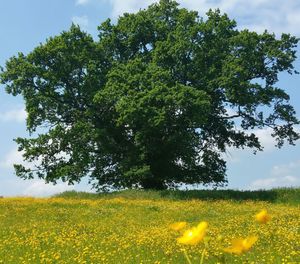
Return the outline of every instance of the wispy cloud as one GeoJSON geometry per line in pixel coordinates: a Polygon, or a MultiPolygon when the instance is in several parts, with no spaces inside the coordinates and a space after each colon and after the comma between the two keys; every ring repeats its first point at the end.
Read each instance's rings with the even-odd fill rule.
{"type": "MultiPolygon", "coordinates": [[[[258,138],[263,148],[264,152],[271,152],[277,149],[275,148],[276,143],[275,139],[271,136],[272,131],[273,130],[269,128],[265,128],[263,129],[258,129],[246,132],[249,133],[254,133],[258,138]]],[[[227,162],[234,163],[240,162],[245,156],[249,156],[250,152],[252,155],[253,151],[253,150],[249,148],[241,149],[230,147],[227,151],[223,156],[223,157],[227,162]]]]}
{"type": "MultiPolygon", "coordinates": [[[[24,161],[23,157],[24,151],[18,151],[17,147],[15,146],[9,151],[4,156],[2,160],[0,160],[0,168],[3,169],[13,169],[13,165],[16,164],[20,164],[26,167],[26,168],[33,169],[41,163],[41,159],[39,158],[37,158],[37,160],[31,162],[25,161],[24,161]]],[[[69,158],[65,155],[60,155],[63,157],[69,158]]]]}
{"type": "Polygon", "coordinates": [[[269,189],[283,187],[299,187],[300,185],[300,179],[294,176],[288,175],[287,176],[279,177],[274,177],[259,179],[251,183],[251,190],[265,189],[269,189]]]}
{"type": "Polygon", "coordinates": [[[158,0],[154,1],[155,0],[146,0],[142,1],[138,0],[109,0],[112,6],[112,16],[114,17],[118,17],[118,16],[123,14],[123,13],[127,12],[131,13],[139,11],[139,9],[145,8],[151,4],[155,2],[158,2],[158,0]]]}
{"type": "Polygon", "coordinates": [[[27,113],[24,108],[20,108],[16,109],[13,109],[2,112],[0,112],[0,121],[3,122],[16,122],[20,123],[25,121],[27,116],[27,113]]]}
{"type": "MultiPolygon", "coordinates": [[[[261,32],[266,29],[272,32],[279,34],[285,32],[300,35],[300,29],[299,25],[300,19],[300,2],[297,0],[286,0],[284,3],[280,0],[254,0],[250,1],[238,0],[218,0],[214,1],[208,0],[179,0],[178,2],[184,7],[198,11],[203,16],[210,8],[214,9],[219,8],[223,12],[228,13],[230,17],[237,20],[241,28],[249,28],[249,29],[261,32]]],[[[144,1],[136,0],[108,0],[112,6],[112,16],[117,17],[125,12],[137,12],[139,9],[147,7],[148,5],[159,1],[157,0],[148,0],[144,1]]],[[[98,1],[103,4],[103,1],[99,0],[98,1]]]]}
{"type": "Polygon", "coordinates": [[[0,177],[0,195],[7,197],[23,196],[40,197],[45,197],[49,196],[66,191],[73,190],[87,192],[94,192],[91,187],[88,183],[88,178],[83,178],[81,184],[69,185],[63,182],[59,182],[55,185],[51,184],[52,183],[46,184],[43,179],[25,180],[12,175],[7,177],[0,177]]]}
{"type": "Polygon", "coordinates": [[[47,184],[42,180],[34,180],[28,187],[27,186],[23,192],[23,195],[28,196],[35,196],[33,197],[42,196],[49,196],[66,191],[75,189],[74,188],[74,186],[71,186],[66,183],[59,183],[55,185],[51,184],[47,184]]]}
{"type": "Polygon", "coordinates": [[[75,4],[78,5],[84,5],[88,4],[90,0],[76,0],[75,4]]]}
{"type": "Polygon", "coordinates": [[[278,177],[296,173],[297,175],[298,173],[300,177],[300,160],[296,160],[298,161],[294,161],[287,164],[276,165],[272,168],[271,173],[272,176],[274,176],[278,177]]]}
{"type": "Polygon", "coordinates": [[[273,166],[272,170],[271,168],[270,176],[265,178],[258,179],[252,182],[251,185],[251,189],[268,189],[278,187],[293,187],[300,186],[300,160],[296,160],[298,161],[291,162],[287,164],[282,164],[273,166]]]}
{"type": "Polygon", "coordinates": [[[11,169],[13,168],[13,164],[24,164],[23,159],[23,155],[22,157],[23,152],[20,152],[16,149],[18,148],[13,148],[7,153],[2,161],[0,161],[0,168],[7,169],[11,169]]]}
{"type": "MultiPolygon", "coordinates": [[[[269,155],[273,152],[277,151],[281,151],[276,147],[277,142],[273,136],[271,135],[273,131],[271,128],[265,128],[261,129],[257,129],[251,130],[247,132],[248,134],[253,133],[257,136],[263,148],[263,153],[265,153],[269,155]]],[[[223,153],[223,157],[227,162],[232,163],[237,163],[242,161],[251,154],[252,154],[254,149],[249,148],[241,149],[230,147],[224,155],[223,153]]],[[[297,133],[300,133],[300,126],[295,126],[294,129],[297,133]]],[[[289,146],[287,142],[284,146],[287,147],[289,146]]],[[[299,141],[295,143],[299,145],[299,141]]],[[[230,113],[228,114],[234,114],[234,112],[230,113]]],[[[241,129],[238,126],[237,129],[241,129]]]]}
{"type": "MultiPolygon", "coordinates": [[[[36,160],[32,162],[28,162],[23,160],[23,157],[24,151],[18,151],[17,147],[14,147],[5,155],[2,161],[0,161],[0,168],[6,169],[10,169],[14,167],[12,166],[15,164],[21,164],[28,168],[33,169],[41,164],[42,160],[40,157],[36,160]]],[[[53,155],[58,159],[64,159],[62,160],[67,161],[70,159],[70,155],[64,152],[62,152],[58,154],[53,155]]]]}
{"type": "Polygon", "coordinates": [[[72,17],[72,22],[77,25],[80,26],[81,29],[86,30],[88,29],[89,21],[88,17],[85,15],[83,16],[76,16],[72,17]]]}
{"type": "MultiPolygon", "coordinates": [[[[47,184],[42,180],[25,181],[21,181],[17,178],[13,179],[7,180],[0,179],[0,185],[4,184],[4,185],[8,186],[12,186],[9,188],[15,188],[19,189],[18,193],[22,195],[29,196],[48,196],[68,190],[72,190],[76,187],[61,182],[55,185],[51,184],[47,184]]],[[[13,164],[22,164],[28,168],[34,169],[34,163],[23,162],[23,152],[19,152],[16,147],[8,152],[0,163],[0,169],[9,170],[13,170],[13,164]]],[[[1,192],[1,187],[0,190],[1,192]]],[[[3,194],[3,189],[2,192],[3,194]]]]}
{"type": "Polygon", "coordinates": [[[253,132],[258,138],[261,143],[261,144],[264,149],[264,151],[272,151],[276,149],[275,144],[276,146],[276,140],[271,135],[273,131],[271,128],[265,128],[263,129],[257,129],[253,131],[253,132]]]}

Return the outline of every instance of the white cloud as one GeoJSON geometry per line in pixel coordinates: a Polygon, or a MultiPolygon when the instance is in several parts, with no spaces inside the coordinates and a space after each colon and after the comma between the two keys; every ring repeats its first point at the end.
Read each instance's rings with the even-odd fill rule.
{"type": "Polygon", "coordinates": [[[18,108],[20,109],[15,109],[6,111],[4,112],[0,112],[0,121],[5,122],[23,122],[25,121],[27,117],[27,113],[24,108],[18,108]]]}
{"type": "Polygon", "coordinates": [[[277,165],[276,165],[271,169],[270,176],[266,178],[258,179],[252,182],[251,185],[251,189],[268,189],[278,187],[295,187],[300,186],[300,160],[292,162],[291,162],[287,164],[277,165]]]}
{"type": "Polygon", "coordinates": [[[66,183],[59,183],[55,185],[51,184],[47,184],[42,180],[36,180],[30,184],[23,192],[23,195],[28,196],[49,196],[66,191],[75,189],[74,188],[74,186],[69,185],[66,183]]]}
{"type": "MultiPolygon", "coordinates": [[[[242,28],[247,28],[261,32],[266,29],[277,34],[284,32],[299,35],[300,31],[299,23],[300,19],[300,2],[297,0],[287,0],[283,2],[280,0],[254,0],[250,1],[238,0],[217,0],[213,1],[209,0],[179,0],[178,2],[184,7],[190,9],[199,11],[200,15],[203,16],[210,8],[214,9],[219,8],[223,12],[228,13],[229,17],[238,20],[238,25],[242,28]]],[[[112,16],[117,17],[125,12],[137,12],[139,9],[144,8],[153,3],[159,0],[147,0],[143,1],[137,0],[109,0],[112,6],[112,16]]]]}
{"type": "MultiPolygon", "coordinates": [[[[250,133],[254,133],[258,138],[260,142],[264,152],[269,152],[274,151],[279,149],[276,146],[277,142],[273,136],[271,135],[273,131],[273,129],[271,128],[263,128],[261,129],[256,129],[248,131],[249,135],[250,133]]],[[[294,130],[298,133],[300,133],[300,131],[299,126],[295,126],[295,128],[294,130]]],[[[288,143],[286,143],[285,146],[288,146],[288,143]]]]}
{"type": "Polygon", "coordinates": [[[0,162],[0,168],[8,169],[13,168],[13,164],[24,164],[22,154],[24,152],[20,152],[16,149],[18,148],[13,148],[15,149],[10,150],[6,155],[3,160],[3,161],[0,162]]]}
{"type": "Polygon", "coordinates": [[[255,180],[255,181],[251,183],[251,185],[250,189],[254,190],[261,189],[269,189],[281,187],[299,187],[300,185],[300,178],[295,176],[287,175],[288,176],[278,177],[274,177],[261,179],[255,180]]]}
{"type": "MultiPolygon", "coordinates": [[[[6,169],[10,169],[13,168],[13,164],[21,164],[25,166],[27,168],[33,169],[41,163],[41,158],[39,158],[33,162],[31,162],[23,161],[23,157],[24,151],[18,151],[17,147],[15,147],[12,149],[7,153],[2,161],[0,161],[0,168],[6,169]]],[[[64,152],[62,152],[54,156],[58,159],[62,159],[66,161],[67,161],[70,159],[70,155],[64,152]]]]}
{"type": "Polygon", "coordinates": [[[79,5],[85,5],[90,1],[88,0],[76,0],[76,3],[74,4],[79,5]]]}
{"type": "Polygon", "coordinates": [[[258,129],[253,131],[254,134],[258,137],[260,142],[264,149],[264,151],[271,151],[276,149],[275,144],[276,146],[276,141],[271,135],[273,130],[270,128],[266,128],[262,129],[258,129]]]}
{"type": "Polygon", "coordinates": [[[67,183],[59,182],[55,185],[51,184],[47,184],[41,179],[28,180],[24,180],[15,176],[11,175],[10,176],[6,174],[7,177],[0,177],[0,196],[9,197],[23,196],[40,197],[44,197],[49,196],[66,191],[73,190],[87,192],[92,192],[91,187],[88,183],[88,177],[82,179],[81,183],[73,185],[68,185],[67,183]]]}
{"type": "MultiPolygon", "coordinates": [[[[248,134],[253,133],[258,137],[261,144],[264,152],[270,152],[276,149],[275,144],[276,146],[276,142],[275,140],[271,135],[272,131],[273,130],[269,128],[265,128],[263,129],[258,129],[250,131],[246,131],[248,134]]],[[[235,163],[239,162],[241,159],[243,154],[249,155],[250,153],[252,154],[253,150],[249,148],[242,149],[238,149],[233,147],[230,147],[227,151],[227,152],[224,156],[224,157],[228,162],[235,163]]],[[[227,114],[231,115],[235,113],[234,112],[230,113],[227,114]]]]}
{"type": "Polygon", "coordinates": [[[76,16],[72,17],[72,22],[77,25],[80,26],[81,29],[86,30],[88,29],[89,22],[88,17],[84,15],[85,16],[76,16]]]}
{"type": "MultiPolygon", "coordinates": [[[[11,180],[7,182],[0,179],[0,183],[8,186],[14,186],[11,188],[15,188],[19,189],[18,193],[22,195],[29,196],[48,196],[68,190],[74,189],[74,187],[70,186],[65,183],[59,183],[55,185],[51,184],[47,184],[42,180],[26,181],[22,181],[18,178],[14,179],[16,180],[11,180]]],[[[33,163],[24,162],[22,156],[23,152],[19,152],[16,147],[9,151],[0,164],[0,169],[13,169],[13,164],[22,164],[28,168],[33,169],[34,165],[33,163]]]]}
{"type": "MultiPolygon", "coordinates": [[[[7,193],[12,193],[17,192],[17,195],[34,196],[48,196],[65,191],[70,190],[76,189],[76,186],[72,186],[65,183],[60,182],[55,185],[51,184],[52,183],[47,184],[42,180],[21,181],[19,178],[12,179],[8,181],[4,179],[4,180],[0,178],[0,194],[7,192],[6,188],[3,189],[3,185],[12,190],[7,193]]],[[[30,162],[24,162],[22,154],[25,152],[21,151],[18,151],[16,146],[7,153],[2,161],[0,161],[0,169],[10,170],[13,171],[13,164],[23,164],[27,168],[34,169],[35,165],[39,164],[40,160],[39,158],[36,162],[28,163],[30,162]]],[[[68,159],[69,155],[65,153],[60,153],[62,154],[57,155],[57,158],[63,158],[68,159]]],[[[88,187],[82,188],[81,186],[80,190],[89,191],[88,187]]],[[[77,187],[78,190],[78,184],[77,187]]]]}
{"type": "Polygon", "coordinates": [[[234,18],[237,21],[240,28],[248,28],[255,31],[262,32],[266,29],[277,34],[281,34],[282,32],[286,32],[298,35],[300,34],[299,24],[300,8],[299,0],[287,0],[283,2],[280,0],[275,0],[271,1],[267,0],[254,0],[250,1],[238,0],[224,0],[214,1],[213,4],[208,0],[197,1],[187,0],[180,1],[184,6],[187,1],[186,7],[198,10],[202,16],[204,12],[210,8],[220,8],[221,12],[224,12],[228,14],[230,18],[234,18]]]}
{"type": "MultiPolygon", "coordinates": [[[[272,134],[273,130],[272,128],[265,128],[261,129],[256,129],[252,131],[259,139],[261,143],[261,144],[264,148],[264,151],[273,151],[279,149],[275,146],[277,143],[277,141],[275,139],[271,134],[272,134]]],[[[300,133],[300,127],[299,125],[295,125],[294,127],[294,131],[298,133],[300,133]]],[[[289,143],[285,142],[285,146],[288,146],[288,144],[289,143]]],[[[299,145],[299,142],[296,142],[296,144],[298,143],[299,145]]]]}
{"type": "Polygon", "coordinates": [[[5,155],[2,161],[0,161],[0,168],[5,169],[13,169],[13,165],[16,164],[21,164],[27,168],[32,169],[34,169],[36,165],[37,165],[40,163],[40,159],[38,157],[37,161],[33,162],[28,162],[23,160],[23,157],[24,151],[18,151],[17,147],[14,147],[5,155]]]}
{"type": "Polygon", "coordinates": [[[127,12],[131,13],[139,11],[139,9],[145,8],[151,4],[159,1],[150,0],[146,0],[142,1],[138,0],[109,0],[109,1],[111,4],[113,9],[112,14],[113,17],[117,17],[122,14],[127,12]]]}
{"type": "MultiPolygon", "coordinates": [[[[251,130],[247,132],[248,134],[253,133],[258,137],[262,147],[263,147],[263,153],[267,153],[267,155],[270,155],[270,153],[276,151],[280,151],[276,146],[277,143],[274,137],[271,136],[272,132],[272,128],[262,128],[264,129],[259,129],[251,130]]],[[[223,157],[227,162],[232,163],[237,163],[248,157],[253,154],[253,149],[248,148],[242,149],[238,149],[233,147],[229,147],[223,157]]],[[[298,133],[300,133],[300,127],[296,125],[294,130],[298,133]]],[[[234,112],[230,112],[230,110],[227,110],[227,114],[230,115],[234,114],[234,112]]],[[[289,147],[288,143],[285,143],[285,147],[289,147]]],[[[241,127],[237,127],[238,130],[241,127]]],[[[296,144],[300,144],[297,141],[296,144]]],[[[258,154],[260,153],[259,151],[258,154]]]]}
{"type": "Polygon", "coordinates": [[[300,160],[296,160],[298,161],[291,162],[287,164],[277,165],[274,166],[271,171],[271,175],[275,176],[276,177],[284,175],[287,175],[293,173],[298,173],[300,175],[298,172],[299,169],[300,171],[300,160]]]}

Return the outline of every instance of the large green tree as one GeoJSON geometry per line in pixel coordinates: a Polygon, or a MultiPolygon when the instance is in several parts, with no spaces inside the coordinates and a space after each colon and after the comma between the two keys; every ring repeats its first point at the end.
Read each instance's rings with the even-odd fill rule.
{"type": "Polygon", "coordinates": [[[298,123],[293,107],[289,103],[289,95],[282,89],[276,87],[279,73],[286,71],[291,74],[295,72],[292,64],[296,57],[295,51],[298,39],[288,34],[282,34],[280,39],[266,31],[261,34],[247,30],[237,30],[236,22],[218,11],[208,11],[205,21],[195,12],[180,8],[175,1],[162,0],[135,14],[125,14],[114,24],[107,20],[99,26],[99,39],[95,40],[76,25],[40,45],[27,55],[20,53],[8,60],[0,75],[1,82],[6,85],[6,91],[14,96],[21,94],[24,98],[28,114],[27,128],[34,137],[16,139],[20,151],[24,151],[24,159],[31,162],[37,161],[34,169],[15,164],[16,174],[25,179],[40,177],[51,183],[61,179],[72,184],[87,175],[97,189],[109,187],[117,188],[136,187],[161,189],[186,184],[198,183],[220,185],[226,183],[226,164],[222,157],[228,147],[262,149],[259,139],[250,131],[267,127],[271,128],[280,148],[286,141],[291,144],[300,137],[292,127],[298,123]],[[36,133],[41,126],[43,133],[36,133]]]}

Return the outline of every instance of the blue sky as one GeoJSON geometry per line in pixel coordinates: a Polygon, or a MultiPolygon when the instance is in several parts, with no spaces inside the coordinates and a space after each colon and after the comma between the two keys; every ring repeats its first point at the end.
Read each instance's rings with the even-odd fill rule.
{"type": "MultiPolygon", "coordinates": [[[[16,0],[0,0],[0,65],[4,66],[6,60],[19,52],[28,53],[40,43],[44,42],[48,37],[56,35],[69,28],[73,21],[96,38],[97,34],[97,26],[106,18],[111,17],[114,21],[124,12],[135,12],[156,1],[150,0],[143,1],[137,0],[29,0],[24,1],[16,0]]],[[[228,168],[227,172],[229,183],[228,188],[239,189],[257,189],[284,186],[300,186],[300,142],[294,147],[286,146],[279,150],[275,147],[269,129],[255,131],[265,147],[265,151],[253,156],[251,150],[237,150],[231,149],[226,157],[228,168]]],[[[45,196],[66,190],[89,190],[86,180],[75,186],[69,186],[61,182],[55,186],[44,184],[42,180],[23,181],[14,175],[12,164],[22,161],[21,154],[17,152],[13,138],[27,136],[25,123],[26,115],[22,98],[5,94],[4,86],[0,86],[0,195],[9,196],[45,196]]],[[[261,32],[266,29],[278,35],[283,32],[293,34],[300,38],[300,0],[254,0],[250,1],[238,0],[182,0],[178,2],[184,7],[199,11],[201,16],[205,16],[205,12],[210,8],[219,8],[238,22],[239,28],[248,28],[255,31],[261,32]]],[[[300,118],[300,91],[298,85],[300,81],[300,75],[293,75],[281,74],[278,86],[287,90],[291,97],[291,102],[296,109],[298,118],[300,118]]],[[[300,58],[295,62],[296,70],[300,71],[300,58]]],[[[300,48],[298,48],[298,56],[300,56],[300,48]]]]}

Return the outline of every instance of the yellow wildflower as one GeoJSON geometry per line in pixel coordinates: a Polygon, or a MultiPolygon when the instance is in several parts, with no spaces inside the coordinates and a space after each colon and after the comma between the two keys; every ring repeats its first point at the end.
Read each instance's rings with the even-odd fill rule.
{"type": "Polygon", "coordinates": [[[207,222],[200,222],[197,227],[194,227],[190,229],[185,231],[182,237],[180,237],[177,239],[178,243],[189,245],[195,245],[202,241],[206,233],[208,224],[207,222]]]}
{"type": "Polygon", "coordinates": [[[176,231],[178,231],[186,227],[187,223],[185,222],[177,222],[172,224],[171,223],[170,228],[176,231]]]}
{"type": "Polygon", "coordinates": [[[232,241],[232,246],[224,249],[225,252],[236,254],[240,255],[241,254],[246,252],[250,250],[250,249],[253,245],[258,239],[258,237],[254,236],[252,236],[245,239],[236,239],[232,241]]]}
{"type": "Polygon", "coordinates": [[[255,215],[255,218],[257,222],[265,224],[266,223],[271,219],[271,217],[267,212],[266,210],[262,210],[262,211],[255,215]]]}

